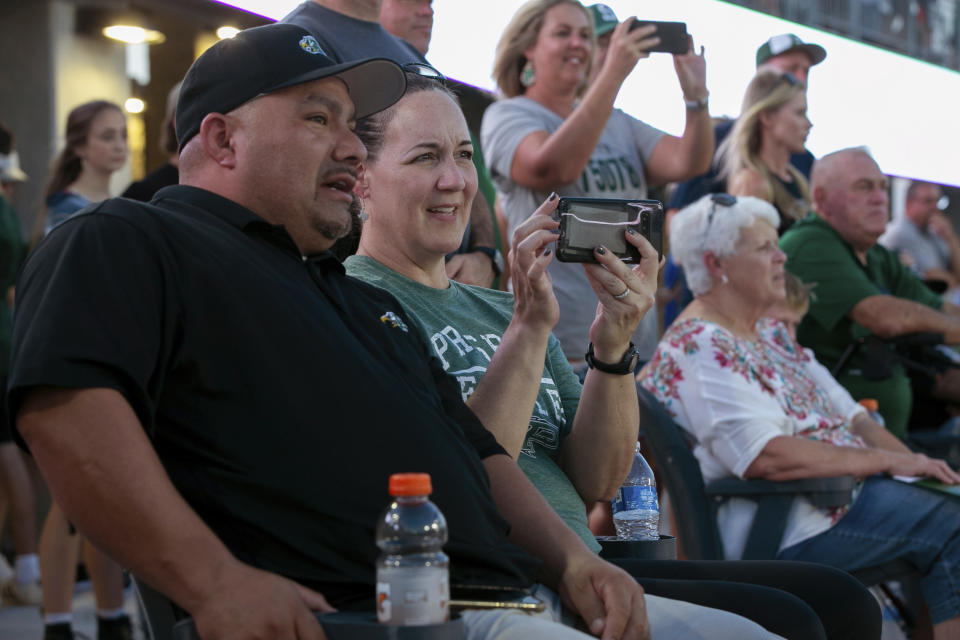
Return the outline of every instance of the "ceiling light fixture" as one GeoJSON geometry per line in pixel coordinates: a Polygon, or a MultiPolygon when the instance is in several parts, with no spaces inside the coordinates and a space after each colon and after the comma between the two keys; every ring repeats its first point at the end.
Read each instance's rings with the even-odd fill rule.
{"type": "Polygon", "coordinates": [[[161,32],[134,25],[127,25],[115,24],[103,28],[103,34],[109,38],[129,44],[159,44],[165,41],[165,35],[161,32]]]}
{"type": "Polygon", "coordinates": [[[141,98],[130,97],[124,103],[124,108],[128,113],[135,114],[142,113],[145,109],[145,103],[141,98]]]}

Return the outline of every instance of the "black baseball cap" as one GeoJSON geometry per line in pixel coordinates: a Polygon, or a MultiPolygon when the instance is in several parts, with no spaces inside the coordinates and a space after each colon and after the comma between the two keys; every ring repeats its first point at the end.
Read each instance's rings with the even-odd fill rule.
{"type": "Polygon", "coordinates": [[[198,132],[203,119],[210,113],[227,113],[256,97],[288,87],[335,75],[345,83],[355,107],[355,117],[360,118],[386,109],[401,98],[406,88],[406,77],[400,66],[391,60],[379,58],[357,60],[338,64],[324,52],[318,41],[307,31],[297,25],[275,23],[241,31],[234,38],[224,39],[213,45],[194,62],[183,81],[176,112],[176,127],[178,144],[180,149],[198,132]]]}

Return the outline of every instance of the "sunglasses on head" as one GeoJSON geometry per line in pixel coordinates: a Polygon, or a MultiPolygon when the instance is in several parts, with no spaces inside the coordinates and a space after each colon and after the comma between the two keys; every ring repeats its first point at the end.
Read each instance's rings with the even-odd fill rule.
{"type": "Polygon", "coordinates": [[[711,225],[718,205],[724,207],[730,208],[736,204],[737,200],[735,196],[725,193],[715,193],[710,195],[711,208],[707,218],[707,222],[705,232],[709,231],[711,225]]]}
{"type": "Polygon", "coordinates": [[[428,79],[434,80],[446,84],[446,77],[436,69],[428,64],[415,62],[406,64],[402,67],[405,72],[412,73],[428,79]]]}

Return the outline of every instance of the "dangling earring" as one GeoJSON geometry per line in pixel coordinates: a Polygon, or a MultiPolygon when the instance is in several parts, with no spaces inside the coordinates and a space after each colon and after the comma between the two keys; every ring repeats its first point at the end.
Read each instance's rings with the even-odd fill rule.
{"type": "Polygon", "coordinates": [[[528,60],[521,71],[520,80],[521,84],[525,87],[529,87],[535,83],[535,71],[531,61],[528,60]]]}
{"type": "Polygon", "coordinates": [[[361,222],[365,222],[368,220],[369,216],[365,209],[365,202],[363,198],[353,193],[353,201],[351,205],[351,210],[361,222]]]}

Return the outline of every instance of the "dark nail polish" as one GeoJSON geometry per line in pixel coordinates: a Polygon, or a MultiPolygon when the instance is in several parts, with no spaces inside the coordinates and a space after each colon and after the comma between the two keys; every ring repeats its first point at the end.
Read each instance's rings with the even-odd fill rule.
{"type": "Polygon", "coordinates": [[[549,256],[552,252],[552,250],[550,249],[548,249],[544,251],[543,255],[545,256],[549,256]]]}
{"type": "Polygon", "coordinates": [[[558,197],[556,192],[552,192],[548,198],[548,201],[552,201],[556,199],[558,197]]]}
{"type": "Polygon", "coordinates": [[[601,255],[605,255],[606,253],[606,249],[603,245],[598,245],[595,249],[596,253],[600,254],[601,255]]]}
{"type": "Polygon", "coordinates": [[[628,228],[627,232],[631,235],[634,236],[638,235],[636,230],[632,228],[628,228]]]}

